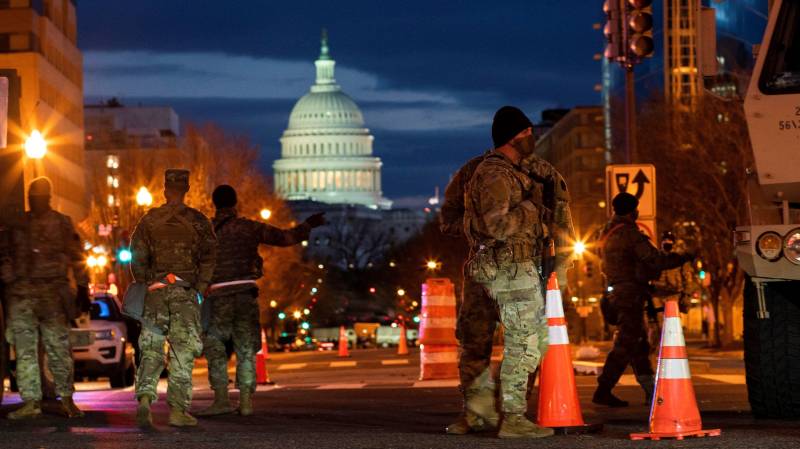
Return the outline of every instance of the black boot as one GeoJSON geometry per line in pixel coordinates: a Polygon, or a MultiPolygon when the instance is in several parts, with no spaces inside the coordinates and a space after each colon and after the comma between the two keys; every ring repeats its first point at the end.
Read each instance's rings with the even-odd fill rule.
{"type": "Polygon", "coordinates": [[[649,406],[652,402],[655,388],[655,380],[653,375],[646,375],[642,376],[637,376],[637,380],[640,385],[644,391],[645,395],[645,404],[649,406]]]}
{"type": "Polygon", "coordinates": [[[614,408],[626,407],[630,404],[626,401],[622,400],[618,398],[612,394],[610,389],[598,387],[593,396],[592,402],[599,405],[603,405],[614,408]]]}

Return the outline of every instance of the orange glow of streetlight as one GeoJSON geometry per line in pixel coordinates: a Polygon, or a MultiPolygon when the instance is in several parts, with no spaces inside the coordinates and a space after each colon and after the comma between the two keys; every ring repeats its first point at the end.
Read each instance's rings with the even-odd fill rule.
{"type": "Polygon", "coordinates": [[[42,159],[47,152],[47,143],[40,131],[34,129],[24,142],[24,147],[27,157],[31,159],[42,159]]]}
{"type": "Polygon", "coordinates": [[[584,242],[580,241],[576,241],[574,244],[573,249],[574,253],[579,256],[583,254],[586,250],[586,246],[584,242]]]}
{"type": "Polygon", "coordinates": [[[438,268],[439,267],[439,263],[437,261],[433,260],[429,260],[428,262],[427,260],[426,267],[430,270],[434,270],[438,268]]]}
{"type": "Polygon", "coordinates": [[[137,193],[136,197],[136,201],[139,206],[149,206],[152,204],[153,200],[152,194],[149,191],[146,186],[141,186],[137,193]]]}
{"type": "Polygon", "coordinates": [[[263,220],[269,220],[272,214],[271,210],[265,208],[260,211],[260,215],[263,220]]]}

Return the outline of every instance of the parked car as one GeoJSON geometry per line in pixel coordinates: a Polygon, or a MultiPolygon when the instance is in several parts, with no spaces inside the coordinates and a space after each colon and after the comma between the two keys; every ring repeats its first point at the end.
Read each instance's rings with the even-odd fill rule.
{"type": "Polygon", "coordinates": [[[70,331],[70,338],[72,342],[72,351],[75,364],[75,374],[77,378],[86,377],[108,377],[112,388],[121,388],[133,385],[136,367],[133,343],[129,337],[129,325],[121,313],[121,302],[116,296],[105,292],[100,292],[93,295],[90,308],[89,321],[70,331]]]}

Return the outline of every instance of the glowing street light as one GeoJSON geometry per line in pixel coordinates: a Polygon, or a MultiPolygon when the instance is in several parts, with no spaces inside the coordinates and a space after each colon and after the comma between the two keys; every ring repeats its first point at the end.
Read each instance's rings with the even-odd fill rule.
{"type": "Polygon", "coordinates": [[[153,203],[153,198],[147,187],[141,186],[137,193],[136,197],[136,201],[138,205],[144,207],[149,206],[153,203]]]}
{"type": "Polygon", "coordinates": [[[435,270],[438,268],[439,264],[437,261],[433,260],[429,260],[426,264],[427,269],[431,270],[435,270]]]}
{"type": "Polygon", "coordinates": [[[273,300],[271,300],[269,304],[271,308],[273,308],[277,307],[278,304],[277,301],[273,300]]]}
{"type": "Polygon", "coordinates": [[[24,143],[24,147],[27,157],[31,159],[42,159],[47,152],[47,143],[41,133],[37,130],[33,130],[24,143]]]}
{"type": "Polygon", "coordinates": [[[406,293],[404,289],[401,288],[397,290],[397,295],[400,296],[404,296],[406,293]]]}
{"type": "Polygon", "coordinates": [[[586,248],[585,243],[581,241],[576,241],[573,247],[573,250],[575,254],[579,256],[583,254],[585,252],[586,248]]]}
{"type": "Polygon", "coordinates": [[[303,314],[305,315],[309,315],[311,313],[309,309],[307,308],[303,310],[303,314]]]}
{"type": "Polygon", "coordinates": [[[260,211],[260,215],[263,220],[269,220],[271,216],[272,213],[271,210],[265,208],[260,211]]]}
{"type": "Polygon", "coordinates": [[[293,317],[296,319],[300,319],[302,317],[302,313],[298,310],[297,310],[293,312],[293,317]]]}

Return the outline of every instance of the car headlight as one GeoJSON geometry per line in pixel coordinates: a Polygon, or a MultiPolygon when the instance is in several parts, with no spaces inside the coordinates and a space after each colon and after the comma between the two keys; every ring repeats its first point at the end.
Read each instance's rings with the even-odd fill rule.
{"type": "Polygon", "coordinates": [[[113,340],[115,336],[115,331],[112,329],[107,329],[103,330],[100,330],[95,332],[95,340],[113,340]]]}
{"type": "Polygon", "coordinates": [[[783,242],[779,234],[769,231],[761,235],[756,242],[756,250],[761,257],[769,261],[775,261],[779,259],[781,255],[781,251],[783,246],[783,242]]]}
{"type": "Polygon", "coordinates": [[[793,230],[785,237],[784,242],[784,254],[787,259],[792,263],[800,265],[800,228],[798,228],[793,230]]]}

